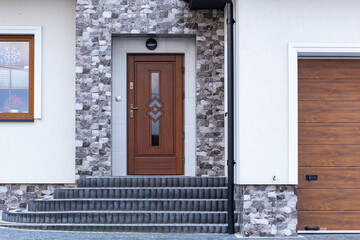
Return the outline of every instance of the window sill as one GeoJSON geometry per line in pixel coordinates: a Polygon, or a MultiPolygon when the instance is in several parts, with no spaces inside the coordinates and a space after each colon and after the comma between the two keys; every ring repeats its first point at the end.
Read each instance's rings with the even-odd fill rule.
{"type": "Polygon", "coordinates": [[[0,119],[0,122],[34,122],[34,119],[0,119]]]}

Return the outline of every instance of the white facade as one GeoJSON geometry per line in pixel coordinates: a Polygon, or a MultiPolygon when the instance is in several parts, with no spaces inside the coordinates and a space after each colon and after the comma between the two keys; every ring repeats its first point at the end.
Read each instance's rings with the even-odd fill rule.
{"type": "MultiPolygon", "coordinates": [[[[35,118],[39,118],[39,104],[41,108],[41,119],[37,119],[33,122],[0,122],[0,183],[74,183],[75,179],[75,51],[75,1],[69,0],[60,1],[56,0],[34,0],[30,1],[22,0],[13,0],[11,1],[0,1],[0,24],[2,28],[15,29],[21,26],[37,26],[42,28],[41,61],[41,86],[36,85],[40,79],[35,75],[35,118]]],[[[35,54],[39,50],[36,44],[35,54]]],[[[1,30],[1,34],[6,33],[1,30]]]]}
{"type": "MultiPolygon", "coordinates": [[[[292,139],[289,130],[290,119],[289,102],[290,97],[289,86],[289,44],[295,43],[316,44],[336,44],[340,47],[350,43],[355,44],[360,43],[360,3],[355,0],[320,0],[316,1],[306,0],[293,1],[283,0],[236,0],[236,93],[237,97],[236,106],[237,117],[236,136],[236,184],[296,184],[297,159],[289,157],[292,139]]],[[[75,87],[75,1],[71,0],[34,0],[30,1],[22,0],[0,1],[0,27],[38,26],[42,28],[42,66],[41,103],[41,118],[32,123],[4,122],[0,123],[0,183],[73,183],[75,176],[75,87]]],[[[188,131],[192,135],[186,137],[195,137],[195,124],[188,124],[188,131]]],[[[194,168],[192,164],[186,171],[186,175],[193,175],[194,168]]],[[[187,154],[195,157],[195,149],[191,149],[187,154]]],[[[189,142],[188,149],[195,148],[195,144],[189,142]]],[[[189,100],[190,106],[194,105],[194,98],[189,100]]]]}
{"type": "Polygon", "coordinates": [[[354,0],[321,0],[317,1],[303,0],[298,1],[276,0],[238,0],[236,6],[236,31],[237,47],[239,56],[237,60],[237,123],[237,184],[296,184],[293,174],[297,171],[297,163],[291,162],[295,159],[289,157],[290,142],[295,139],[289,139],[289,100],[293,96],[289,96],[289,65],[288,49],[290,43],[306,43],[310,44],[322,43],[335,44],[339,47],[345,46],[349,43],[360,43],[360,17],[359,13],[360,3],[354,0]]]}

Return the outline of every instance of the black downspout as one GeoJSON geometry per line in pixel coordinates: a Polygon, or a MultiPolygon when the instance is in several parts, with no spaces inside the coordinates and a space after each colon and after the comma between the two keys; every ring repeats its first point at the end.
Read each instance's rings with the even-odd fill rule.
{"type": "Polygon", "coordinates": [[[228,110],[227,114],[228,126],[228,159],[227,163],[228,167],[228,224],[228,234],[235,234],[234,217],[234,166],[235,162],[234,151],[234,29],[233,8],[233,4],[232,0],[225,0],[226,4],[227,12],[227,17],[226,21],[227,25],[227,78],[228,86],[227,84],[228,102],[228,110]]]}

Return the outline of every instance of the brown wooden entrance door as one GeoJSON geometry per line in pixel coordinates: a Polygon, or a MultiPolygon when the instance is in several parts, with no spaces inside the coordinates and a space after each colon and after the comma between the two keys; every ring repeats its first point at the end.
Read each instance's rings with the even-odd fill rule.
{"type": "Polygon", "coordinates": [[[127,116],[128,124],[128,174],[141,175],[168,175],[183,174],[183,131],[184,127],[183,100],[183,55],[128,55],[128,100],[127,98],[128,110],[127,116]]]}
{"type": "Polygon", "coordinates": [[[317,60],[299,60],[299,114],[298,118],[299,124],[299,175],[298,198],[298,230],[303,230],[307,227],[313,228],[317,227],[321,230],[360,230],[360,60],[351,59],[345,60],[327,59],[317,60]]]}

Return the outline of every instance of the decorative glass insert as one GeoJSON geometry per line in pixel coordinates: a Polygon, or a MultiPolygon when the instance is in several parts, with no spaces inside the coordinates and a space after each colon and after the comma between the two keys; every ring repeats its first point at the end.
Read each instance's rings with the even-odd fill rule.
{"type": "Polygon", "coordinates": [[[151,146],[159,146],[159,121],[156,122],[152,121],[151,124],[152,137],[151,138],[151,146]]]}
{"type": "Polygon", "coordinates": [[[29,55],[30,43],[27,41],[23,42],[19,41],[0,41],[0,113],[29,113],[29,55]]]}
{"type": "Polygon", "coordinates": [[[159,120],[163,113],[161,110],[161,109],[163,106],[163,104],[161,104],[159,99],[157,97],[153,97],[151,101],[148,105],[148,107],[150,110],[148,113],[153,121],[157,122],[159,120]]]}
{"type": "Polygon", "coordinates": [[[159,86],[160,76],[158,72],[152,72],[151,75],[151,99],[147,106],[149,110],[147,113],[151,120],[151,146],[159,146],[160,142],[160,131],[159,133],[160,127],[160,119],[164,113],[161,109],[163,108],[163,104],[160,100],[159,97],[160,91],[159,86]]]}

